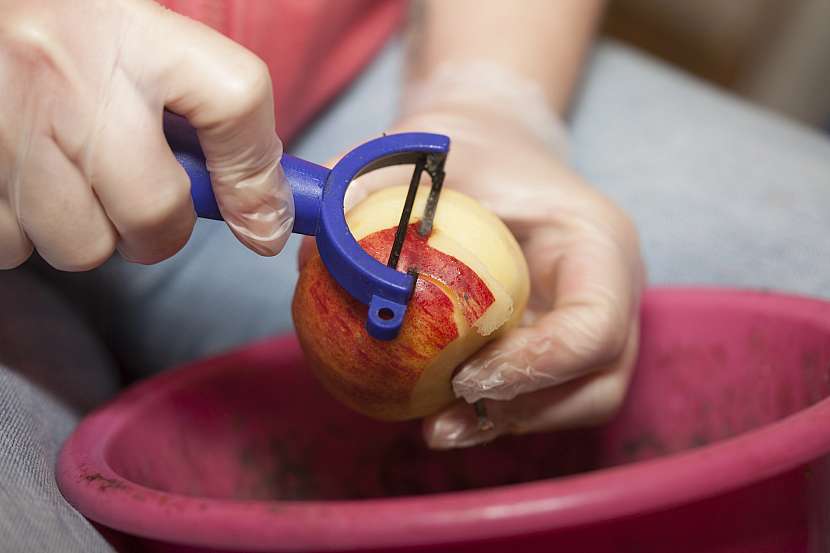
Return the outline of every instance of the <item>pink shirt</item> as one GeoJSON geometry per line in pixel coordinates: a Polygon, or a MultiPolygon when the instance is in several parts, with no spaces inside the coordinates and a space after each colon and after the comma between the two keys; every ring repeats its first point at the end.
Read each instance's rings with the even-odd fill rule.
{"type": "Polygon", "coordinates": [[[406,8],[406,0],[160,0],[168,8],[209,25],[255,53],[267,63],[271,71],[276,107],[277,130],[284,141],[289,141],[358,74],[402,23],[406,8]]]}

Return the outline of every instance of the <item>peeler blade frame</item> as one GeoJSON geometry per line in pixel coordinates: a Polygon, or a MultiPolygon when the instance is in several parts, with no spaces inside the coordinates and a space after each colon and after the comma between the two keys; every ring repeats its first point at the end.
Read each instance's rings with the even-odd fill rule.
{"type": "MultiPolygon", "coordinates": [[[[315,234],[320,255],[333,278],[355,298],[368,306],[366,329],[371,337],[381,340],[394,340],[399,333],[417,278],[416,274],[397,271],[397,259],[393,267],[378,261],[363,250],[352,235],[345,221],[343,206],[346,189],[355,178],[370,171],[391,165],[416,164],[416,173],[410,183],[412,202],[420,180],[419,165],[432,177],[433,183],[422,220],[430,230],[443,181],[443,168],[449,149],[449,137],[430,133],[401,133],[382,137],[366,143],[347,154],[334,167],[326,180],[322,196],[319,224],[315,234]]],[[[408,213],[403,213],[395,235],[403,233],[396,249],[399,257],[411,215],[411,204],[408,213]]]]}

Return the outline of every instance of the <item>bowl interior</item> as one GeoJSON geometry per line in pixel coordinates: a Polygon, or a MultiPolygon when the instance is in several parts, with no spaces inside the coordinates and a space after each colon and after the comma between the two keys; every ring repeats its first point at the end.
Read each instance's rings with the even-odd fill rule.
{"type": "Polygon", "coordinates": [[[355,499],[424,494],[482,488],[558,477],[667,455],[732,437],[785,417],[830,395],[830,310],[822,303],[752,294],[678,292],[647,294],[643,309],[643,339],[637,371],[621,414],[603,428],[501,439],[484,447],[446,452],[429,451],[422,443],[419,423],[378,423],[348,410],[332,400],[313,379],[294,340],[276,340],[259,348],[257,355],[233,354],[215,362],[184,369],[191,374],[185,385],[173,386],[142,404],[110,443],[106,453],[109,464],[124,477],[151,488],[193,496],[234,499],[355,499]]]}

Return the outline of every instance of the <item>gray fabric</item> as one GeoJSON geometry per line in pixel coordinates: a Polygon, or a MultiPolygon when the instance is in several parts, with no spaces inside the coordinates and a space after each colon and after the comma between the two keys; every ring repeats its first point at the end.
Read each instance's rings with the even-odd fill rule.
{"type": "Polygon", "coordinates": [[[29,270],[0,271],[0,413],[0,552],[103,552],[112,550],[90,524],[63,500],[55,483],[54,466],[58,450],[75,425],[80,412],[93,407],[117,392],[118,380],[109,355],[86,326],[58,295],[29,270]]]}
{"type": "Polygon", "coordinates": [[[605,45],[595,58],[574,111],[573,149],[575,164],[590,182],[612,197],[632,215],[639,227],[652,284],[698,284],[761,287],[830,297],[830,141],[827,137],[754,107],[669,68],[619,47],[605,45]]]}
{"type": "Polygon", "coordinates": [[[21,377],[0,365],[0,553],[44,552],[51,553],[88,553],[113,551],[84,518],[65,502],[56,485],[54,473],[55,460],[59,449],[76,422],[76,415],[21,377]]]}
{"type": "MultiPolygon", "coordinates": [[[[617,45],[606,43],[597,49],[573,115],[573,159],[585,176],[627,209],[639,225],[652,283],[697,283],[770,287],[811,294],[830,295],[830,226],[825,215],[830,207],[830,142],[816,133],[751,107],[617,45]]],[[[296,238],[278,258],[262,259],[246,251],[219,222],[198,223],[193,239],[178,256],[154,267],[133,266],[114,259],[98,271],[81,275],[58,274],[40,266],[40,271],[67,294],[97,328],[121,363],[136,375],[152,373],[185,360],[226,350],[251,340],[286,331],[291,327],[289,307],[295,277],[296,238]]],[[[76,415],[7,369],[0,367],[0,551],[107,551],[107,547],[87,523],[60,500],[51,474],[57,447],[76,421],[76,415]]],[[[320,162],[383,130],[394,118],[399,91],[400,47],[390,48],[340,101],[290,151],[320,162]]],[[[91,336],[85,339],[95,368],[81,377],[97,390],[90,400],[110,394],[115,381],[106,356],[91,336]]],[[[60,394],[67,371],[39,371],[30,378],[44,388],[60,394]]],[[[0,359],[15,359],[15,370],[25,374],[25,356],[14,355],[18,340],[1,340],[0,359]]],[[[49,339],[57,323],[53,317],[49,326],[30,325],[32,343],[49,339]]],[[[82,324],[58,308],[70,332],[82,332],[82,324]]],[[[16,314],[5,305],[0,325],[14,324],[16,314]]]]}

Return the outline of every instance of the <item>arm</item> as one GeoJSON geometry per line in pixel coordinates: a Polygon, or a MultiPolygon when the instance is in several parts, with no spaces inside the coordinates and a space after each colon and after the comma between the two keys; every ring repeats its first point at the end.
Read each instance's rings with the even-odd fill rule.
{"type": "Polygon", "coordinates": [[[488,60],[512,69],[521,75],[541,85],[551,108],[561,114],[565,111],[601,13],[603,1],[597,0],[524,0],[520,2],[482,2],[478,0],[419,0],[413,6],[414,11],[410,26],[411,38],[408,72],[412,81],[425,81],[435,67],[447,62],[457,65],[472,61],[488,60]]]}

